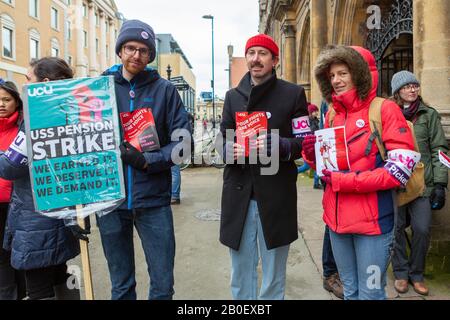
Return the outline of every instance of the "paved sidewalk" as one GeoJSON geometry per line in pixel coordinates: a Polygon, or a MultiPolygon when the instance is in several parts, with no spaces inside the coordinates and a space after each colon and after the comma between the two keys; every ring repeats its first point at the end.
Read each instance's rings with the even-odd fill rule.
{"type": "MultiPolygon", "coordinates": [[[[299,229],[305,241],[306,245],[317,268],[322,275],[322,247],[325,225],[322,219],[322,190],[316,190],[312,188],[313,180],[303,175],[299,175],[298,184],[299,206],[299,229]]],[[[387,295],[388,299],[397,300],[450,300],[450,283],[441,283],[438,279],[434,280],[432,274],[425,274],[426,282],[430,290],[430,295],[425,297],[415,293],[410,284],[408,293],[404,294],[398,294],[393,286],[393,275],[390,267],[388,275],[387,295]]],[[[333,296],[333,299],[340,300],[333,296]]]]}
{"type": "MultiPolygon", "coordinates": [[[[230,259],[228,249],[219,242],[219,213],[223,170],[208,168],[195,168],[182,171],[181,205],[173,207],[176,242],[175,283],[175,300],[231,300],[230,287],[230,259]]],[[[287,267],[286,300],[339,300],[322,288],[322,267],[321,260],[324,226],[321,205],[322,191],[312,189],[312,179],[300,175],[298,181],[299,239],[292,244],[287,267]]],[[[94,218],[90,245],[90,249],[95,295],[98,300],[110,299],[110,286],[109,275],[94,218]]],[[[138,236],[135,234],[135,250],[137,289],[138,299],[146,299],[149,285],[146,263],[138,236]]],[[[450,285],[428,281],[431,295],[425,299],[450,299],[450,294],[445,289],[450,285]]],[[[394,290],[390,279],[388,290],[389,299],[397,299],[420,300],[424,298],[414,293],[411,287],[409,294],[398,296],[394,290]]],[[[69,263],[75,268],[81,268],[79,257],[69,263]]]]}
{"type": "MultiPolygon", "coordinates": [[[[176,240],[175,280],[175,291],[174,300],[230,300],[230,261],[229,250],[219,242],[219,219],[218,210],[220,206],[223,170],[208,168],[195,168],[182,171],[181,205],[173,206],[173,210],[176,240]]],[[[331,295],[323,289],[321,275],[311,256],[304,240],[301,238],[292,244],[288,261],[287,272],[286,300],[331,300],[331,295]]],[[[95,221],[92,221],[92,234],[90,238],[90,248],[95,297],[100,300],[109,299],[110,295],[110,285],[109,276],[95,221]]],[[[149,286],[149,282],[145,260],[139,239],[135,232],[135,250],[137,289],[138,299],[146,299],[149,286]]],[[[81,266],[79,258],[69,262],[76,268],[81,266]]]]}

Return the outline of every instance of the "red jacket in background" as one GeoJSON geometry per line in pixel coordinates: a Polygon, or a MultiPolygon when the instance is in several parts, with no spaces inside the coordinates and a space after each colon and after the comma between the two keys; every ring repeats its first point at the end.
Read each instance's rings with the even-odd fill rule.
{"type": "MultiPolygon", "coordinates": [[[[8,118],[0,118],[0,151],[5,152],[15,138],[17,134],[19,129],[18,124],[19,113],[16,112],[8,118]]],[[[12,186],[12,182],[4,180],[0,178],[0,203],[7,203],[10,201],[12,186]]]]}

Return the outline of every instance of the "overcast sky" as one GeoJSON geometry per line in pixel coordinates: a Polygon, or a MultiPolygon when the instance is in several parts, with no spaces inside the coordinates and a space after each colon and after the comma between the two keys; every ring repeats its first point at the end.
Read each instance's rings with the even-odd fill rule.
{"type": "Polygon", "coordinates": [[[151,0],[147,1],[137,0],[115,0],[119,11],[124,14],[126,19],[140,19],[151,25],[156,33],[171,33],[180,46],[190,62],[197,80],[197,95],[202,91],[211,91],[211,20],[202,19],[203,15],[212,14],[214,18],[215,64],[215,90],[217,95],[223,97],[228,89],[228,73],[224,70],[228,68],[228,59],[227,46],[231,43],[234,47],[234,56],[244,56],[245,43],[248,38],[258,33],[259,10],[258,5],[258,0],[151,0]]]}

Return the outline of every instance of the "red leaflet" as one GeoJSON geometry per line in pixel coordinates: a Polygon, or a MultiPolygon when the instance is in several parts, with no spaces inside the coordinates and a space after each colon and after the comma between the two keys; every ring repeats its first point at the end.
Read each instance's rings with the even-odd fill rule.
{"type": "Polygon", "coordinates": [[[237,143],[245,148],[245,156],[248,157],[249,155],[250,144],[250,140],[256,140],[256,135],[262,131],[267,131],[268,127],[268,122],[267,117],[265,112],[254,112],[249,115],[248,112],[236,112],[236,133],[237,143]]]}
{"type": "Polygon", "coordinates": [[[156,130],[154,118],[151,109],[147,108],[141,108],[143,109],[138,109],[132,112],[124,112],[120,114],[122,125],[124,132],[124,139],[140,151],[143,152],[158,150],[160,146],[158,135],[156,130]]]}

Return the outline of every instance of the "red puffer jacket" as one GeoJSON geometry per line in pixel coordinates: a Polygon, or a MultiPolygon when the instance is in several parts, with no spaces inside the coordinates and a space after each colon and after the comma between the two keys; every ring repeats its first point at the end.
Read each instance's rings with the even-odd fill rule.
{"type": "MultiPolygon", "coordinates": [[[[392,189],[400,186],[400,182],[389,173],[378,152],[374,141],[367,157],[365,153],[371,133],[370,129],[368,112],[371,101],[376,97],[378,75],[374,57],[368,50],[358,47],[345,47],[336,53],[330,50],[329,54],[320,58],[316,70],[316,76],[321,83],[320,87],[325,97],[330,96],[336,113],[333,126],[345,126],[348,149],[350,168],[349,172],[333,172],[331,178],[331,186],[327,186],[323,199],[324,214],[323,218],[325,222],[335,233],[348,234],[380,235],[392,231],[394,219],[394,207],[392,189]],[[328,75],[323,73],[327,64],[335,59],[346,62],[349,66],[355,88],[338,96],[327,86],[326,81],[330,82],[328,75]],[[363,57],[366,63],[355,62],[355,50],[363,57]],[[371,75],[371,79],[367,79],[367,75],[371,75]]],[[[414,150],[412,134],[398,106],[393,102],[386,100],[382,106],[381,114],[383,131],[382,136],[387,151],[398,149],[414,150]]],[[[326,125],[329,125],[327,116],[326,125]]]]}
{"type": "MultiPolygon", "coordinates": [[[[20,113],[16,112],[8,118],[0,118],[0,151],[2,152],[6,151],[16,136],[18,132],[18,122],[19,114],[20,113]]],[[[0,178],[0,203],[7,203],[10,201],[12,185],[12,182],[4,180],[0,178]]]]}

